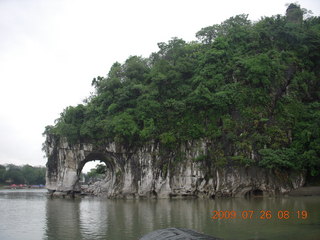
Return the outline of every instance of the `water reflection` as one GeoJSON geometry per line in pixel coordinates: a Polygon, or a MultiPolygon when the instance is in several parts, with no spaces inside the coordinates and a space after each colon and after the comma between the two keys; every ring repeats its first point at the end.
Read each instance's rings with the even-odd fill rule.
{"type": "Polygon", "coordinates": [[[320,231],[319,198],[311,197],[307,198],[271,198],[237,199],[207,200],[200,199],[186,200],[154,200],[102,200],[91,198],[70,200],[62,199],[48,199],[46,205],[46,233],[47,239],[136,239],[147,233],[161,228],[174,227],[188,228],[211,235],[227,239],[281,239],[285,238],[292,239],[319,239],[320,231]],[[232,211],[239,213],[243,211],[254,211],[254,217],[250,219],[211,219],[213,210],[232,211]],[[293,217],[286,220],[279,220],[275,214],[280,210],[293,212],[297,211],[306,210],[310,213],[308,219],[304,220],[293,217]],[[273,215],[271,219],[259,219],[261,210],[271,211],[273,215]]]}
{"type": "Polygon", "coordinates": [[[92,200],[82,201],[80,205],[80,215],[79,222],[80,229],[83,239],[105,239],[109,230],[108,221],[109,216],[108,214],[107,207],[109,208],[110,206],[98,200],[90,199],[92,200]]]}
{"type": "Polygon", "coordinates": [[[240,240],[247,239],[296,239],[313,240],[320,239],[320,197],[306,197],[234,199],[225,199],[207,200],[201,199],[185,200],[100,200],[95,198],[75,199],[47,199],[45,191],[19,190],[0,190],[0,240],[37,239],[64,239],[136,239],[145,234],[160,228],[177,227],[190,228],[200,232],[226,239],[236,239],[240,240]],[[211,219],[213,210],[236,211],[239,215],[243,211],[254,211],[254,217],[250,219],[211,219]],[[277,218],[277,211],[290,211],[290,218],[285,220],[277,218]],[[271,211],[272,219],[259,219],[260,210],[271,211]],[[296,213],[305,209],[308,213],[308,219],[298,219],[296,213]]]}
{"type": "Polygon", "coordinates": [[[39,190],[0,190],[0,240],[20,240],[22,239],[27,240],[42,239],[45,227],[45,223],[44,221],[46,212],[45,209],[45,204],[46,198],[43,191],[39,190]]]}
{"type": "Polygon", "coordinates": [[[46,202],[46,236],[48,240],[71,239],[82,239],[82,235],[79,228],[79,218],[80,212],[79,208],[80,204],[80,201],[69,200],[63,199],[48,199],[46,202]]]}

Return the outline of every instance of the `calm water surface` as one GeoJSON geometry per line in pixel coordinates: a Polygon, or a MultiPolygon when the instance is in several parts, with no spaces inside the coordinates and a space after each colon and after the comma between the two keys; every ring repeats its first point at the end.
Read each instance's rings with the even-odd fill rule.
{"type": "Polygon", "coordinates": [[[71,200],[67,199],[52,199],[45,197],[46,190],[0,190],[0,240],[23,240],[50,239],[60,240],[71,239],[118,239],[123,240],[136,239],[149,232],[160,228],[175,227],[189,228],[201,232],[226,239],[250,239],[263,240],[291,239],[320,240],[320,197],[296,197],[268,198],[238,199],[206,200],[199,199],[189,200],[103,200],[95,198],[88,198],[71,200]],[[237,214],[237,219],[211,219],[213,210],[229,211],[234,210],[237,214]],[[278,211],[290,211],[290,218],[286,220],[277,218],[278,211]],[[260,219],[261,210],[271,211],[271,219],[260,219]],[[251,219],[240,218],[243,211],[254,211],[251,219]],[[297,211],[308,211],[307,219],[298,218],[297,211]]]}

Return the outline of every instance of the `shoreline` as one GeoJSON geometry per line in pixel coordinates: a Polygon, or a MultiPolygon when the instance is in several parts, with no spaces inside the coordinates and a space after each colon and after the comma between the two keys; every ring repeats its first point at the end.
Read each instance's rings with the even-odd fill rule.
{"type": "Polygon", "coordinates": [[[16,185],[18,186],[5,185],[1,185],[0,188],[0,190],[14,190],[27,189],[25,190],[32,189],[46,189],[45,185],[32,185],[22,186],[16,185]]]}
{"type": "Polygon", "coordinates": [[[298,188],[294,190],[289,193],[289,196],[320,196],[320,186],[306,186],[308,187],[304,187],[298,188]]]}

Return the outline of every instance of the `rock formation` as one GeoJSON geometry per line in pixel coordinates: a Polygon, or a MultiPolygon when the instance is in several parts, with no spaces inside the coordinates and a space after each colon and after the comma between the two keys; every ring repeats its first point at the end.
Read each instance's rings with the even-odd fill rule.
{"type": "Polygon", "coordinates": [[[48,158],[46,180],[47,189],[54,195],[60,195],[80,193],[79,179],[83,166],[88,162],[94,160],[100,160],[106,163],[108,171],[105,179],[94,194],[106,196],[110,198],[115,197],[135,198],[142,197],[156,197],[160,198],[177,197],[186,197],[190,196],[215,198],[216,197],[237,197],[249,194],[261,194],[266,195],[285,194],[303,185],[305,180],[304,174],[285,171],[277,171],[255,167],[245,167],[240,165],[228,164],[222,167],[216,167],[206,161],[196,161],[202,153],[208,151],[209,144],[204,140],[185,143],[180,149],[184,157],[177,158],[174,153],[162,150],[160,144],[154,143],[135,149],[128,149],[114,143],[97,144],[85,143],[69,144],[65,138],[48,135],[44,147],[48,158]]]}

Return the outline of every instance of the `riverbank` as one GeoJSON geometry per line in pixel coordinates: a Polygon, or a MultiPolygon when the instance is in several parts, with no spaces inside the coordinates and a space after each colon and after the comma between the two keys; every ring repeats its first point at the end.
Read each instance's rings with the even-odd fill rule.
{"type": "Polygon", "coordinates": [[[289,196],[320,196],[320,186],[310,186],[308,187],[302,187],[294,190],[289,193],[289,196]]]}
{"type": "Polygon", "coordinates": [[[23,184],[15,185],[17,184],[13,184],[9,185],[0,185],[0,189],[44,189],[45,187],[46,186],[41,184],[39,185],[29,185],[23,184]]]}

